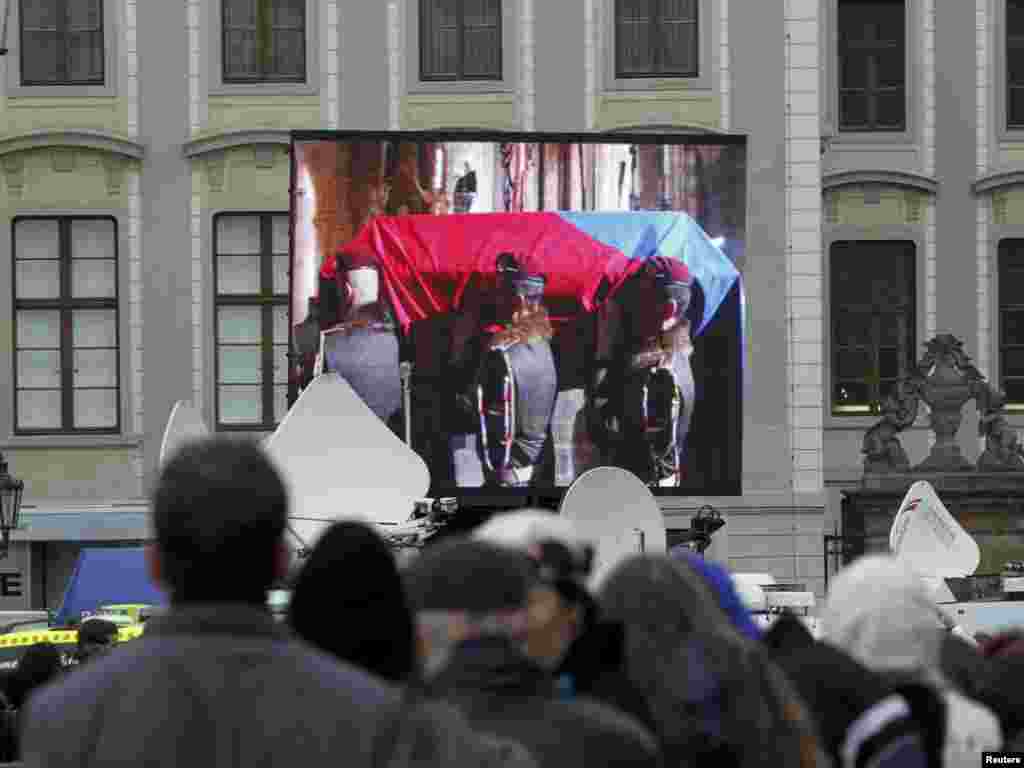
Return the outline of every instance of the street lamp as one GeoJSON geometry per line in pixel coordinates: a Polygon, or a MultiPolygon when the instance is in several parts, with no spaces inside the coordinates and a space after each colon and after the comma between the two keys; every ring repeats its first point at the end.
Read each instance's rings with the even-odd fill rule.
{"type": "Polygon", "coordinates": [[[3,15],[0,19],[0,56],[8,54],[7,41],[7,36],[11,6],[14,0],[0,0],[3,4],[2,11],[3,15]]]}
{"type": "Polygon", "coordinates": [[[11,476],[8,470],[8,464],[2,453],[0,453],[0,560],[8,555],[11,531],[18,528],[22,500],[24,488],[24,482],[11,476]]]}

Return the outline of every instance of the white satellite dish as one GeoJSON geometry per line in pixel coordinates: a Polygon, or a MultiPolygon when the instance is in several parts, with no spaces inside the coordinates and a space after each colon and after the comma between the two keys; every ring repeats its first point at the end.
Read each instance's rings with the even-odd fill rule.
{"type": "Polygon", "coordinates": [[[639,552],[663,554],[667,551],[666,533],[662,511],[648,487],[635,475],[621,468],[604,466],[588,470],[572,483],[561,503],[560,513],[572,522],[579,536],[595,544],[595,558],[590,587],[596,590],[610,571],[621,561],[639,552]]]}
{"type": "Polygon", "coordinates": [[[204,421],[200,412],[190,402],[177,401],[172,409],[163,435],[157,464],[161,467],[187,443],[202,439],[209,435],[209,430],[204,421]]]}
{"type": "Polygon", "coordinates": [[[422,458],[397,437],[369,408],[345,380],[334,372],[318,377],[306,388],[264,445],[285,479],[290,495],[290,527],[303,546],[311,547],[322,532],[334,521],[353,518],[386,525],[398,524],[410,519],[415,501],[427,495],[430,483],[429,471],[422,458]]]}
{"type": "Polygon", "coordinates": [[[968,576],[974,573],[980,564],[980,550],[977,543],[952,516],[943,504],[928,481],[919,481],[912,485],[901,504],[890,531],[890,547],[894,554],[922,577],[933,579],[968,576]]]}

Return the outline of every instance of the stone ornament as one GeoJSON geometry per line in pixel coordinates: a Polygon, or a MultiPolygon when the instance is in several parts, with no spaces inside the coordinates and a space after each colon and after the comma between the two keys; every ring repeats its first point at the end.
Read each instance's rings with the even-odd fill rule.
{"type": "Polygon", "coordinates": [[[1010,429],[1005,416],[1005,395],[991,385],[974,365],[964,350],[962,341],[949,334],[940,334],[926,343],[924,355],[910,374],[899,382],[895,392],[887,397],[882,407],[882,418],[865,433],[863,445],[865,474],[971,472],[976,470],[986,472],[1024,471],[1024,455],[1017,434],[1010,429]],[[936,438],[931,452],[923,462],[912,468],[910,461],[898,438],[898,434],[915,422],[922,401],[929,408],[931,428],[936,438]],[[975,400],[979,411],[979,435],[985,438],[986,448],[975,467],[962,454],[956,436],[962,422],[962,407],[970,400],[975,400]]]}

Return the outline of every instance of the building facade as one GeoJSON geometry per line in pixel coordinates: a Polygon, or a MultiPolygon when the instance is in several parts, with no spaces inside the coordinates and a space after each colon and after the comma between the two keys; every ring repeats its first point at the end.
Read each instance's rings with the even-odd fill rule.
{"type": "MultiPolygon", "coordinates": [[[[175,400],[192,399],[212,422],[234,419],[258,432],[273,429],[284,403],[290,129],[496,129],[581,132],[629,129],[745,134],[748,138],[747,249],[741,265],[748,299],[742,497],[662,500],[669,527],[684,527],[696,508],[710,502],[729,520],[710,552],[740,570],[764,571],[824,588],[823,535],[838,526],[840,490],[860,480],[862,432],[877,419],[878,402],[907,360],[936,332],[955,333],[983,372],[1006,388],[1024,426],[1024,269],[1024,2],[1005,0],[938,3],[934,0],[562,0],[187,0],[183,5],[132,0],[0,0],[9,7],[8,55],[0,58],[0,271],[13,285],[0,299],[0,448],[27,485],[23,529],[2,569],[20,570],[25,589],[0,598],[0,607],[55,607],[82,542],[133,542],[147,537],[145,505],[167,416],[175,400]],[[252,335],[282,353],[264,356],[248,382],[218,381],[218,356],[236,340],[215,321],[221,307],[248,318],[252,335]],[[470,78],[470,52],[490,57],[485,78],[470,78]]],[[[903,440],[913,458],[927,452],[929,433],[923,416],[903,440]]],[[[967,417],[960,435],[966,454],[978,456],[975,423],[967,417]]]]}

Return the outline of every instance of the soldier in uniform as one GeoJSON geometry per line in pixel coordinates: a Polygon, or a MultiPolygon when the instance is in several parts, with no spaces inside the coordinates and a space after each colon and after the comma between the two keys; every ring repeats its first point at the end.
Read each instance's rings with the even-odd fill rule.
{"type": "Polygon", "coordinates": [[[523,268],[513,254],[503,253],[497,259],[498,291],[478,308],[464,310],[456,320],[451,358],[454,371],[457,428],[451,440],[456,484],[463,486],[528,487],[532,482],[547,439],[558,386],[551,342],[553,331],[543,300],[546,279],[523,268]]]}
{"type": "Polygon", "coordinates": [[[690,360],[692,349],[689,320],[684,316],[690,302],[692,280],[687,267],[678,260],[658,256],[645,264],[598,312],[596,348],[588,393],[587,420],[589,435],[602,454],[603,463],[626,468],[653,487],[671,487],[680,483],[685,444],[693,409],[694,383],[690,360]]]}
{"type": "Polygon", "coordinates": [[[400,347],[397,327],[390,309],[380,293],[380,278],[375,255],[344,248],[337,255],[337,283],[340,322],[326,331],[323,350],[325,370],[339,373],[379,418],[400,435],[402,419],[402,394],[400,372],[400,347]]]}

